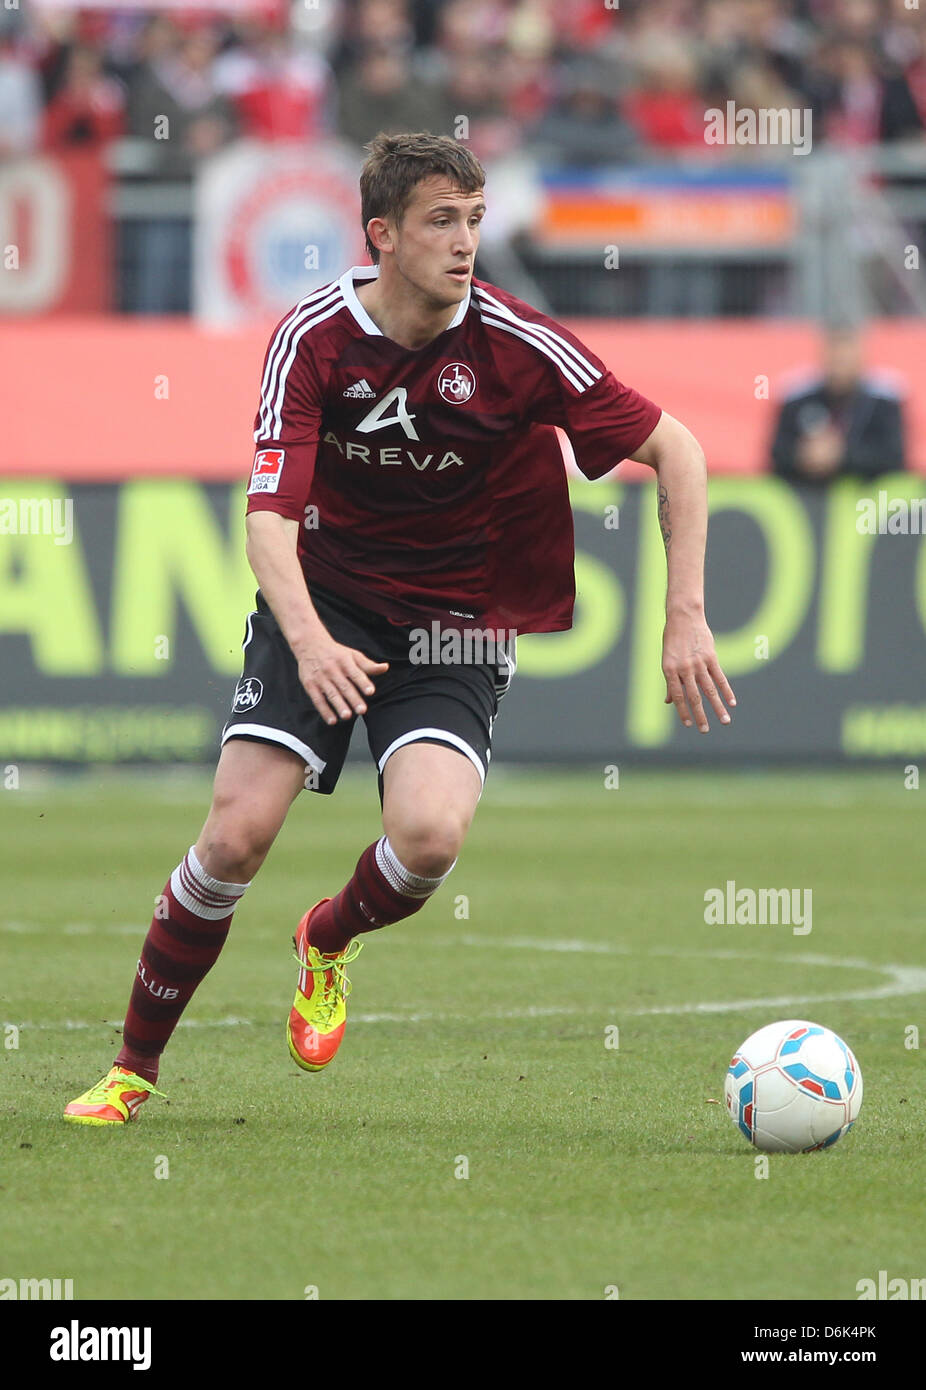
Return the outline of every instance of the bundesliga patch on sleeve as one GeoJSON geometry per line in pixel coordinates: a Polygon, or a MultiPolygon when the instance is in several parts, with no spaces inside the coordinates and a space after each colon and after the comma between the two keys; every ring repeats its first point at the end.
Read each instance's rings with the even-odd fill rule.
{"type": "Polygon", "coordinates": [[[250,483],[248,489],[248,494],[277,493],[285,457],[285,451],[271,449],[258,451],[255,456],[250,483]]]}

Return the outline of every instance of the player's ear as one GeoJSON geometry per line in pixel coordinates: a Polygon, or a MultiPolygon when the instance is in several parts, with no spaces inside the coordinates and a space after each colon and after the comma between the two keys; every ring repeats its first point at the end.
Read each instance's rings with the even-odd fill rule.
{"type": "Polygon", "coordinates": [[[383,218],[372,218],[367,224],[366,231],[374,247],[381,252],[391,252],[395,250],[390,224],[383,218]]]}

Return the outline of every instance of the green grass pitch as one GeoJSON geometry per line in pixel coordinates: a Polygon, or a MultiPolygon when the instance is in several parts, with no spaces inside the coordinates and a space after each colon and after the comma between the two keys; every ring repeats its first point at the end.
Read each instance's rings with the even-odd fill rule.
{"type": "Polygon", "coordinates": [[[305,1299],[460,1299],[627,1299],[850,1299],[861,1279],[926,1275],[924,1051],[912,1045],[926,1028],[921,791],[905,790],[901,767],[869,774],[662,774],[626,768],[612,791],[601,772],[493,771],[460,862],[438,896],[415,918],[369,936],[356,966],[345,1045],[326,1074],[301,1074],[288,1055],[283,1030],[296,979],[289,937],[306,905],[345,882],[360,850],[380,833],[374,776],[351,771],[333,798],[303,796],[237,915],[228,944],[168,1048],[160,1076],[170,1103],[151,1097],[136,1125],[116,1132],[64,1125],[60,1110],[109,1066],[154,896],[197,833],[208,802],[208,778],[91,773],[63,781],[24,771],[22,789],[0,791],[0,841],[5,859],[0,948],[0,1049],[0,1277],[73,1278],[76,1298],[305,1299]],[[780,1017],[808,1017],[832,1027],[852,1044],[864,1073],[865,1099],[857,1127],[829,1152],[770,1159],[766,1178],[719,1101],[728,1057],[752,1029],[780,1017]],[[799,887],[813,893],[812,928],[706,925],[703,894],[731,879],[746,887],[799,887]]]}

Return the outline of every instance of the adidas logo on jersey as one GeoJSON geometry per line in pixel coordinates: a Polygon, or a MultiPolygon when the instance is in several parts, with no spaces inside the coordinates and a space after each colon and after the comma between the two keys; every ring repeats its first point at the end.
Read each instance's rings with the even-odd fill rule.
{"type": "Polygon", "coordinates": [[[360,399],[373,399],[375,394],[366,379],[362,378],[343,391],[343,396],[347,398],[360,399]]]}

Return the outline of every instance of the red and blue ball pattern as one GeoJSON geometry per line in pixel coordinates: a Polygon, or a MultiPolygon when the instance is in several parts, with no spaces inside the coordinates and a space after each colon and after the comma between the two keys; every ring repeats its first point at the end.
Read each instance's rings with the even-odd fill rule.
{"type": "Polygon", "coordinates": [[[793,1019],[759,1029],[746,1040],[730,1062],[725,1083],[725,1097],[729,1113],[745,1138],[757,1148],[770,1151],[799,1152],[831,1147],[853,1125],[861,1104],[862,1082],[859,1067],[850,1049],[835,1033],[817,1024],[793,1019]]]}

